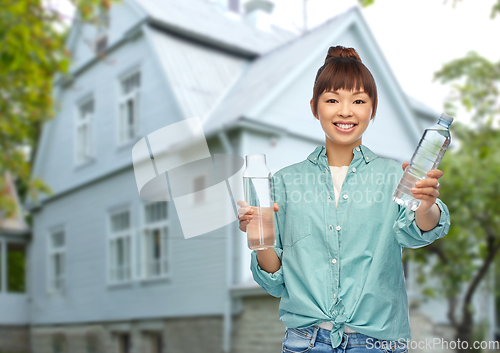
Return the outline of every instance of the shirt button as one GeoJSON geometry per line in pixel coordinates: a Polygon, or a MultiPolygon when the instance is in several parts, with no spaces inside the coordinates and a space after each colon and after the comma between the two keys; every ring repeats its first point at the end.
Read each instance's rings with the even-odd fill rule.
{"type": "Polygon", "coordinates": [[[344,199],[348,199],[348,195],[346,194],[344,194],[343,197],[344,199]]]}
{"type": "Polygon", "coordinates": [[[335,258],[332,260],[332,263],[336,264],[335,263],[337,262],[335,258]]]}
{"type": "Polygon", "coordinates": [[[369,157],[366,157],[367,162],[369,159],[369,157]]]}
{"type": "Polygon", "coordinates": [[[315,162],[317,158],[314,158],[314,160],[315,162]]]}
{"type": "Polygon", "coordinates": [[[331,197],[328,197],[328,201],[330,202],[331,201],[331,197]]]}
{"type": "Polygon", "coordinates": [[[336,229],[337,230],[339,231],[341,228],[341,226],[337,226],[336,229]]]}
{"type": "Polygon", "coordinates": [[[327,169],[325,167],[325,172],[327,172],[327,169]]]}
{"type": "Polygon", "coordinates": [[[352,169],[352,172],[356,172],[356,168],[354,166],[352,169]]]}
{"type": "Polygon", "coordinates": [[[358,146],[356,149],[359,153],[360,149],[358,146]]]}
{"type": "Polygon", "coordinates": [[[330,226],[330,230],[333,230],[333,226],[331,224],[330,226]]]}
{"type": "Polygon", "coordinates": [[[333,297],[336,298],[336,294],[334,293],[333,297]]]}

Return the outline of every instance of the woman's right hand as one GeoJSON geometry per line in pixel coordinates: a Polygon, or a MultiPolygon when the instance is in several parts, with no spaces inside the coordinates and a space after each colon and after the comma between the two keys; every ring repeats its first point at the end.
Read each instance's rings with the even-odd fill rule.
{"type": "MultiPolygon", "coordinates": [[[[239,228],[241,231],[246,232],[246,231],[248,224],[252,218],[253,213],[253,209],[244,201],[241,200],[236,203],[241,207],[238,210],[239,228]]],[[[274,203],[274,211],[277,212],[279,211],[279,205],[278,203],[274,203]]]]}

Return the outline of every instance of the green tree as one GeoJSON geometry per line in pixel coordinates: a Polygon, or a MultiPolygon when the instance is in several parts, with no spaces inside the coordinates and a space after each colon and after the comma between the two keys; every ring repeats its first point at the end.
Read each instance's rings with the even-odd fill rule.
{"type": "MultiPolygon", "coordinates": [[[[69,30],[59,31],[55,28],[64,28],[64,18],[56,11],[48,11],[42,5],[41,0],[5,0],[0,7],[0,210],[0,216],[11,217],[15,211],[14,204],[5,187],[4,172],[9,171],[15,179],[22,200],[27,193],[36,201],[40,192],[51,194],[50,187],[38,177],[31,178],[32,162],[36,153],[38,140],[44,123],[54,117],[57,104],[52,97],[53,80],[59,75],[68,75],[68,70],[71,60],[71,55],[65,47],[65,40],[69,30]],[[23,152],[27,146],[31,151],[30,156],[23,152]]],[[[89,23],[97,23],[100,18],[98,14],[109,10],[111,0],[70,0],[76,8],[76,21],[83,21],[89,23]]]]}

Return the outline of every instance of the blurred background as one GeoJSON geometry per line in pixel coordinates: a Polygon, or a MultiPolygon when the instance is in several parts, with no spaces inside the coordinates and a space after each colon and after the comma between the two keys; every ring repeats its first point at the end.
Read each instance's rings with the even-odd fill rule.
{"type": "MultiPolygon", "coordinates": [[[[279,299],[268,295],[252,278],[246,235],[239,230],[237,222],[198,237],[184,239],[173,203],[141,200],[136,184],[131,156],[134,145],[148,134],[178,121],[199,116],[210,152],[244,155],[265,153],[271,173],[305,159],[316,146],[324,144],[324,134],[309,108],[314,79],[331,45],[354,47],[376,80],[380,100],[376,118],[363,137],[363,143],[380,156],[408,162],[425,128],[435,123],[442,111],[456,118],[451,126],[452,144],[439,168],[444,172],[439,196],[451,211],[451,228],[446,237],[420,249],[402,249],[409,304],[412,336],[409,352],[429,351],[421,342],[437,339],[448,342],[433,347],[432,352],[500,352],[499,310],[500,188],[499,115],[500,51],[496,43],[500,30],[500,1],[292,0],[46,0],[4,1],[0,15],[0,353],[161,352],[280,352],[286,327],[279,319],[279,299]]],[[[205,189],[209,177],[201,170],[185,182],[195,192],[205,189]]]]}

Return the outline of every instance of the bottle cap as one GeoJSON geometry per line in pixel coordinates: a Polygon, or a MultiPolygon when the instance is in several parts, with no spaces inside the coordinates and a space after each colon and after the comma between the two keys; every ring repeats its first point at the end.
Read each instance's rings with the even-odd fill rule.
{"type": "Polygon", "coordinates": [[[442,113],[440,117],[440,119],[441,119],[449,123],[450,125],[453,122],[454,118],[444,113],[442,113]]]}

